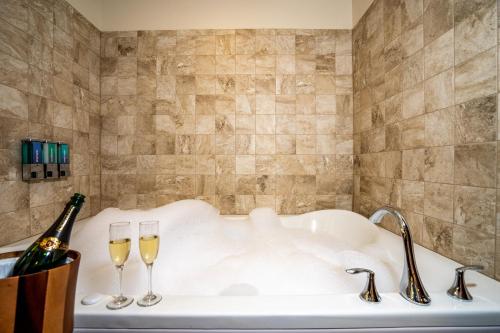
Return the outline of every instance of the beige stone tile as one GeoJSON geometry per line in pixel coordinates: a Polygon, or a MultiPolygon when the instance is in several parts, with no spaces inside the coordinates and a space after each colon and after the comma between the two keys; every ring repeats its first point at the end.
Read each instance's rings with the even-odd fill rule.
{"type": "Polygon", "coordinates": [[[384,17],[383,15],[384,33],[384,41],[388,42],[392,41],[396,37],[398,37],[401,33],[401,2],[399,1],[389,1],[383,2],[383,9],[384,17]]]}
{"type": "Polygon", "coordinates": [[[296,99],[295,95],[277,95],[276,98],[275,110],[276,114],[295,114],[296,112],[296,99]]]}
{"type": "Polygon", "coordinates": [[[256,146],[255,151],[256,154],[275,154],[276,150],[275,135],[256,135],[255,138],[256,142],[255,143],[256,146]]]}
{"type": "Polygon", "coordinates": [[[276,103],[275,98],[276,100],[275,95],[265,95],[257,94],[256,97],[256,114],[259,115],[268,114],[266,115],[275,114],[275,107],[276,103]]]}
{"type": "Polygon", "coordinates": [[[236,108],[235,95],[226,94],[224,95],[216,95],[216,114],[232,115],[234,116],[236,108]]]}
{"type": "Polygon", "coordinates": [[[28,32],[32,35],[36,36],[40,39],[46,44],[51,47],[53,46],[54,37],[53,30],[53,23],[45,18],[38,12],[31,8],[28,8],[28,32]]]}
{"type": "Polygon", "coordinates": [[[424,50],[424,61],[425,77],[428,78],[445,70],[448,69],[454,65],[454,30],[450,29],[449,31],[443,34],[432,42],[427,45],[424,50]]]}
{"type": "MultiPolygon", "coordinates": [[[[310,95],[315,93],[316,89],[315,85],[316,80],[316,76],[314,75],[306,74],[308,75],[296,75],[296,93],[299,94],[305,94],[310,95]]],[[[330,83],[330,85],[334,85],[334,80],[332,79],[330,83]]],[[[330,89],[331,92],[334,89],[330,89]]]]}
{"type": "Polygon", "coordinates": [[[451,223],[447,222],[441,220],[426,216],[424,219],[423,230],[423,235],[422,242],[425,247],[440,254],[445,255],[450,255],[452,252],[452,243],[453,239],[452,237],[453,227],[451,223]]]}
{"type": "Polygon", "coordinates": [[[445,109],[444,109],[430,113],[425,115],[425,146],[435,146],[450,145],[454,143],[455,131],[455,107],[450,107],[445,109]]]}
{"type": "Polygon", "coordinates": [[[235,150],[236,154],[240,155],[244,155],[255,154],[255,135],[243,134],[245,135],[236,135],[235,138],[235,150]]]}
{"type": "Polygon", "coordinates": [[[0,232],[1,230],[0,244],[8,244],[16,241],[30,236],[30,218],[29,209],[25,208],[27,209],[22,209],[12,212],[0,214],[0,232]]]}
{"type": "Polygon", "coordinates": [[[275,74],[276,72],[276,56],[274,55],[257,55],[255,58],[255,73],[258,74],[275,74]]]}
{"type": "Polygon", "coordinates": [[[256,70],[256,63],[255,56],[251,55],[237,55],[235,59],[235,73],[238,74],[254,74],[256,70]]]}
{"type": "Polygon", "coordinates": [[[453,72],[451,69],[441,73],[429,79],[425,83],[425,111],[429,112],[447,107],[453,105],[454,101],[453,76],[453,72]]]}
{"type": "Polygon", "coordinates": [[[237,134],[254,134],[255,132],[255,123],[256,123],[254,115],[237,115],[236,118],[236,125],[235,129],[237,134]]]}
{"type": "Polygon", "coordinates": [[[296,153],[299,154],[315,154],[316,152],[316,146],[315,135],[296,135],[295,141],[296,143],[296,153]]]}
{"type": "MultiPolygon", "coordinates": [[[[299,94],[301,95],[296,95],[296,113],[299,114],[312,114],[316,113],[316,101],[317,97],[314,95],[303,95],[299,94]]],[[[325,101],[323,100],[325,99],[320,97],[321,102],[325,101]]]]}
{"type": "MultiPolygon", "coordinates": [[[[196,173],[197,169],[196,159],[194,155],[179,155],[175,157],[175,173],[179,175],[191,175],[196,173]]],[[[203,171],[204,167],[208,167],[205,164],[204,166],[200,168],[201,174],[205,173],[201,171],[203,171]]]]}
{"type": "Polygon", "coordinates": [[[423,26],[421,23],[412,27],[407,29],[402,35],[402,48],[403,58],[407,58],[411,56],[423,48],[424,44],[423,26]]]}
{"type": "Polygon", "coordinates": [[[272,35],[257,35],[255,41],[256,48],[255,50],[257,55],[277,54],[276,53],[276,37],[272,35]]]}
{"type": "Polygon", "coordinates": [[[28,18],[27,3],[23,1],[15,1],[11,0],[9,1],[4,1],[0,4],[0,8],[1,16],[3,19],[22,31],[27,31],[28,27],[28,18]]]}
{"type": "Polygon", "coordinates": [[[433,183],[425,182],[424,207],[424,212],[426,216],[430,216],[436,218],[446,221],[451,222],[453,221],[453,185],[433,183]]]}
{"type": "Polygon", "coordinates": [[[402,157],[402,178],[408,180],[424,180],[425,158],[425,149],[412,149],[410,150],[404,150],[402,157]]]}
{"type": "Polygon", "coordinates": [[[256,51],[256,35],[255,30],[251,29],[242,29],[240,30],[236,30],[235,41],[235,48],[236,54],[248,54],[253,55],[256,51]]]}
{"type": "Polygon", "coordinates": [[[255,82],[255,90],[257,94],[275,94],[276,92],[276,79],[275,75],[269,74],[258,74],[260,75],[256,75],[255,82]]]}
{"type": "Polygon", "coordinates": [[[216,135],[215,138],[215,151],[217,154],[221,154],[228,155],[234,154],[235,150],[235,136],[233,135],[216,135]]]}
{"type": "MultiPolygon", "coordinates": [[[[28,98],[27,94],[22,92],[18,90],[4,85],[0,85],[0,116],[4,117],[24,119],[28,119],[28,98]]],[[[45,104],[46,107],[46,101],[45,104]]]]}
{"type": "Polygon", "coordinates": [[[279,95],[289,95],[289,97],[293,97],[294,104],[295,104],[296,84],[296,76],[293,74],[278,74],[276,77],[276,94],[279,95]]]}
{"type": "Polygon", "coordinates": [[[251,175],[255,174],[255,155],[236,155],[236,174],[239,175],[251,175]]]}
{"type": "Polygon", "coordinates": [[[402,6],[402,27],[403,31],[417,24],[422,21],[423,9],[423,0],[403,0],[401,4],[402,6]]]}
{"type": "Polygon", "coordinates": [[[196,75],[195,79],[196,91],[197,94],[215,94],[216,88],[216,77],[213,75],[196,75]]]}
{"type": "Polygon", "coordinates": [[[447,31],[453,27],[453,2],[450,0],[437,1],[425,0],[423,4],[424,12],[423,18],[424,32],[424,42],[426,45],[442,35],[447,31]]]}
{"type": "Polygon", "coordinates": [[[403,92],[402,111],[402,117],[405,119],[417,116],[423,114],[425,109],[424,102],[424,96],[425,96],[423,84],[417,84],[417,85],[403,92]]]}
{"type": "Polygon", "coordinates": [[[234,55],[235,53],[235,34],[233,33],[224,33],[222,34],[216,34],[215,39],[216,54],[219,55],[234,55]]]}
{"type": "Polygon", "coordinates": [[[234,94],[235,92],[235,79],[234,75],[217,75],[216,80],[216,93],[219,94],[234,94]]]}
{"type": "Polygon", "coordinates": [[[276,36],[276,54],[295,54],[295,35],[296,34],[292,33],[291,34],[279,35],[276,36]]]}
{"type": "Polygon", "coordinates": [[[194,70],[190,74],[194,73],[199,74],[215,74],[215,56],[211,55],[197,55],[195,59],[195,63],[194,70]]]}
{"type": "Polygon", "coordinates": [[[411,148],[422,147],[425,142],[424,134],[425,136],[425,115],[420,116],[405,120],[402,124],[402,148],[411,148]]]}
{"type": "Polygon", "coordinates": [[[311,74],[315,73],[316,69],[316,56],[312,54],[297,54],[295,58],[295,70],[296,74],[311,74]]]}
{"type": "Polygon", "coordinates": [[[315,37],[310,35],[307,35],[297,34],[295,40],[295,53],[298,54],[314,54],[316,53],[315,42],[315,37]]]}
{"type": "Polygon", "coordinates": [[[455,103],[461,103],[474,98],[490,95],[496,92],[496,47],[490,49],[467,61],[455,67],[455,103]]]}
{"type": "Polygon", "coordinates": [[[325,74],[318,74],[316,76],[315,89],[317,94],[334,94],[335,92],[335,78],[333,75],[325,74]]]}
{"type": "Polygon", "coordinates": [[[491,234],[494,234],[496,226],[496,190],[483,188],[460,186],[455,186],[454,199],[454,222],[465,227],[491,234]]]}
{"type": "Polygon", "coordinates": [[[201,35],[203,36],[198,36],[196,37],[195,46],[195,53],[198,55],[214,55],[215,53],[215,35],[201,35]]]}
{"type": "Polygon", "coordinates": [[[424,76],[424,54],[423,50],[419,51],[410,57],[404,62],[403,67],[403,89],[407,89],[415,85],[423,80],[424,76]]]}
{"type": "Polygon", "coordinates": [[[255,128],[256,134],[274,134],[275,132],[275,116],[273,115],[265,115],[257,114],[255,120],[255,128]]]}
{"type": "Polygon", "coordinates": [[[424,182],[414,181],[407,181],[403,180],[402,185],[402,195],[401,208],[407,211],[423,214],[424,210],[424,182]]]}
{"type": "Polygon", "coordinates": [[[495,245],[495,237],[492,235],[484,233],[457,225],[454,225],[453,230],[453,259],[465,265],[476,264],[483,265],[485,268],[484,273],[492,276],[493,272],[495,245]]]}
{"type": "Polygon", "coordinates": [[[455,184],[475,186],[486,187],[495,187],[495,182],[496,160],[490,157],[495,155],[496,147],[496,143],[484,143],[483,144],[461,145],[455,146],[454,167],[454,180],[455,184]]]}
{"type": "Polygon", "coordinates": [[[219,135],[229,135],[234,134],[235,130],[235,117],[234,115],[224,114],[217,114],[215,117],[215,133],[219,135]]]}
{"type": "Polygon", "coordinates": [[[497,114],[497,98],[494,94],[490,96],[478,98],[455,106],[455,143],[459,144],[484,142],[493,141],[496,139],[497,125],[495,121],[497,114]]]}
{"type": "Polygon", "coordinates": [[[296,140],[294,135],[276,135],[275,141],[276,145],[276,153],[279,154],[295,154],[296,152],[296,140]]]}
{"type": "Polygon", "coordinates": [[[280,55],[276,56],[276,73],[279,74],[295,74],[295,55],[280,55]]]}
{"type": "Polygon", "coordinates": [[[453,146],[449,146],[443,147],[426,148],[425,151],[424,179],[425,181],[445,183],[449,184],[453,183],[453,167],[454,151],[453,146]]]}
{"type": "Polygon", "coordinates": [[[235,93],[238,94],[255,94],[255,75],[235,75],[235,93]]]}
{"type": "Polygon", "coordinates": [[[469,5],[458,3],[455,12],[455,63],[459,64],[492,47],[497,43],[496,24],[495,22],[497,17],[496,12],[496,6],[495,1],[490,0],[488,1],[476,2],[469,5]]]}

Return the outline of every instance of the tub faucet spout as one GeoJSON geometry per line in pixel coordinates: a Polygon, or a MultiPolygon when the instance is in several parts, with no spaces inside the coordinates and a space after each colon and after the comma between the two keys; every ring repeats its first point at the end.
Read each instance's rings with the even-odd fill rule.
{"type": "Polygon", "coordinates": [[[393,208],[386,206],[376,210],[369,219],[373,223],[379,223],[385,215],[390,215],[394,217],[398,223],[403,240],[405,255],[404,267],[400,284],[400,292],[401,296],[410,302],[420,305],[428,305],[431,303],[431,299],[426,291],[420,278],[415,260],[413,242],[409,226],[402,214],[393,208]]]}

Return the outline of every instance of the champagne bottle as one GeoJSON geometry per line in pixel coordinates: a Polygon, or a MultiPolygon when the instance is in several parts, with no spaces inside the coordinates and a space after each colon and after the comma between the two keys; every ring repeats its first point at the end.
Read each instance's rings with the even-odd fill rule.
{"type": "Polygon", "coordinates": [[[84,202],[85,196],[76,192],[66,205],[64,210],[51,227],[36,240],[33,244],[29,246],[16,262],[13,269],[12,276],[30,274],[55,267],[63,261],[67,252],[72,228],[78,214],[84,202]]]}

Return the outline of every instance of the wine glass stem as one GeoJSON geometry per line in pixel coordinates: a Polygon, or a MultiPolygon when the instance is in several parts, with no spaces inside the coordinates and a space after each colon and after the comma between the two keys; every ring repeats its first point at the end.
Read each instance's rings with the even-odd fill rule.
{"type": "Polygon", "coordinates": [[[152,264],[147,264],[148,276],[148,296],[151,296],[152,294],[152,268],[153,264],[151,263],[152,264]]]}
{"type": "Polygon", "coordinates": [[[119,300],[121,301],[122,297],[123,299],[122,285],[122,281],[123,265],[119,265],[121,266],[117,266],[119,277],[119,300]]]}

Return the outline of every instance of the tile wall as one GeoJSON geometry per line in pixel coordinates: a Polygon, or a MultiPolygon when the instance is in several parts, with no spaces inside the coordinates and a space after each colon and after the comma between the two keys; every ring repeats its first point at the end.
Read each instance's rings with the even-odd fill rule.
{"type": "Polygon", "coordinates": [[[273,207],[281,214],[292,214],[334,207],[348,209],[352,207],[353,148],[352,131],[352,46],[350,30],[203,30],[103,32],[101,43],[101,103],[102,123],[101,144],[102,166],[102,207],[141,208],[154,207],[185,198],[200,198],[220,208],[223,214],[245,214],[257,207],[273,207]]]}
{"type": "Polygon", "coordinates": [[[99,164],[100,120],[99,114],[100,76],[100,32],[63,0],[0,0],[0,246],[41,232],[51,224],[73,192],[78,191],[88,195],[80,219],[100,211],[100,168],[99,164]],[[71,144],[72,176],[64,180],[29,183],[21,181],[20,140],[27,137],[63,141],[71,144]]]}
{"type": "MultiPolygon", "coordinates": [[[[376,0],[353,31],[354,131],[355,170],[354,183],[354,210],[368,216],[379,205],[389,204],[401,208],[409,220],[417,243],[464,264],[483,264],[486,274],[500,279],[500,230],[496,215],[500,195],[497,162],[498,119],[497,92],[497,0],[376,0]]],[[[396,232],[395,224],[386,220],[385,227],[396,232]]]]}

